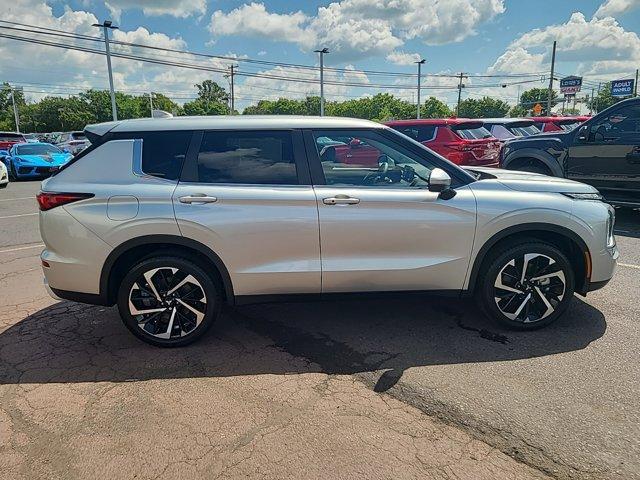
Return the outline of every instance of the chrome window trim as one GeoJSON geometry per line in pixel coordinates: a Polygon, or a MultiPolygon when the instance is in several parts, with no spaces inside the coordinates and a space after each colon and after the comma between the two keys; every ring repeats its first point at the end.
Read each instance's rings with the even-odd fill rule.
{"type": "Polygon", "coordinates": [[[147,179],[151,179],[163,182],[177,185],[178,181],[177,179],[175,180],[168,179],[153,175],[146,174],[142,169],[142,157],[143,139],[133,139],[133,155],[132,170],[134,175],[141,178],[147,179]]]}

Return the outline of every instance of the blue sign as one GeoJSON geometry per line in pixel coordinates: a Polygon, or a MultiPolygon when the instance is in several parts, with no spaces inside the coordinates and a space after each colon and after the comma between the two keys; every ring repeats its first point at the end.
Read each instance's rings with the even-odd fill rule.
{"type": "Polygon", "coordinates": [[[611,95],[616,97],[620,97],[629,96],[633,95],[634,89],[634,79],[627,79],[625,80],[617,80],[611,82],[611,95]]]}

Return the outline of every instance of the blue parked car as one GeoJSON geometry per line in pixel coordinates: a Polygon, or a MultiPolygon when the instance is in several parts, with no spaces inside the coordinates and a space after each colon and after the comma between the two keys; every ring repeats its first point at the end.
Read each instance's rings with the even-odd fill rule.
{"type": "Polygon", "coordinates": [[[72,154],[61,149],[51,144],[37,142],[39,143],[25,143],[15,144],[9,151],[9,155],[4,157],[3,160],[7,168],[12,179],[32,178],[39,178],[51,175],[72,158],[72,154]]]}

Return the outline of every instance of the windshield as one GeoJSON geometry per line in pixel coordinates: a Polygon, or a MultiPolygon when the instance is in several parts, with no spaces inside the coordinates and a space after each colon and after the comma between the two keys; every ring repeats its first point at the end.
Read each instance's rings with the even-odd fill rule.
{"type": "Polygon", "coordinates": [[[530,136],[541,132],[534,124],[527,126],[511,126],[507,125],[508,130],[516,136],[523,137],[530,136]]]}
{"type": "Polygon", "coordinates": [[[62,150],[52,145],[44,145],[24,144],[26,145],[21,145],[16,148],[17,155],[42,155],[63,153],[62,150]]]}
{"type": "Polygon", "coordinates": [[[460,128],[452,127],[453,131],[459,136],[464,139],[468,140],[490,138],[492,135],[485,127],[481,126],[474,128],[460,128]]]}

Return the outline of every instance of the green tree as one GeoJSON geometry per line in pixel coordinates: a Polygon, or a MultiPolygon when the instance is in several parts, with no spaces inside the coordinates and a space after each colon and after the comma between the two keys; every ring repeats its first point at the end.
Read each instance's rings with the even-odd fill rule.
{"type": "Polygon", "coordinates": [[[198,98],[183,105],[183,111],[185,115],[226,115],[230,113],[228,105],[229,96],[227,92],[215,82],[211,80],[206,80],[201,83],[193,85],[198,89],[198,98]]]}
{"type": "Polygon", "coordinates": [[[445,118],[450,117],[454,114],[449,107],[443,102],[432,96],[426,100],[421,108],[421,118],[445,118]]]}
{"type": "MultiPolygon", "coordinates": [[[[540,104],[543,108],[541,115],[547,115],[547,105],[549,92],[547,88],[533,88],[528,90],[527,90],[521,94],[520,99],[519,106],[531,113],[532,109],[536,104],[540,104]]],[[[556,105],[562,101],[555,90],[552,90],[552,107],[556,105]]]]}
{"type": "Polygon", "coordinates": [[[486,96],[480,99],[476,99],[470,98],[466,99],[460,103],[460,107],[458,113],[458,117],[469,118],[487,118],[502,117],[506,116],[510,109],[510,106],[504,101],[486,96]]]}
{"type": "Polygon", "coordinates": [[[592,100],[588,102],[589,107],[597,113],[622,100],[624,97],[613,97],[611,94],[611,85],[609,81],[602,88],[598,94],[594,96],[592,100]]]}

